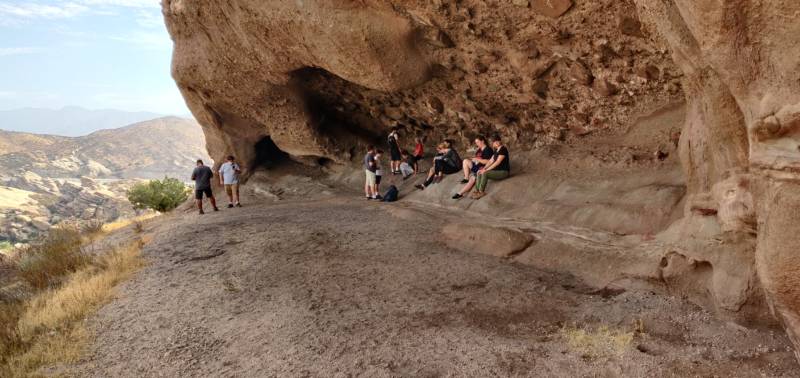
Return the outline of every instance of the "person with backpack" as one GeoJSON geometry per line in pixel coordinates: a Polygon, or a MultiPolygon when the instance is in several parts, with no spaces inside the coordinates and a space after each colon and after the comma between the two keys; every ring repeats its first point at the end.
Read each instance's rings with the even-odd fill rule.
{"type": "Polygon", "coordinates": [[[481,199],[485,194],[485,190],[489,180],[502,180],[510,176],[510,162],[509,151],[503,144],[499,135],[495,135],[492,139],[492,145],[494,153],[489,163],[478,171],[477,176],[476,189],[471,196],[474,199],[481,199]]]}
{"type": "Polygon", "coordinates": [[[400,174],[400,165],[402,159],[399,146],[399,126],[394,126],[388,136],[388,141],[390,156],[390,168],[392,174],[400,174]]]}
{"type": "Polygon", "coordinates": [[[437,149],[439,152],[434,158],[434,166],[429,171],[428,176],[423,184],[416,185],[416,188],[423,190],[436,181],[440,181],[444,175],[452,174],[458,172],[461,168],[462,161],[456,150],[452,146],[451,141],[444,141],[438,145],[437,149]]]}
{"type": "Polygon", "coordinates": [[[464,179],[460,182],[465,186],[460,191],[452,196],[452,199],[460,199],[474,187],[476,180],[477,172],[488,163],[489,163],[494,153],[494,151],[488,146],[488,142],[484,136],[480,135],[475,138],[474,142],[477,148],[474,158],[464,159],[463,164],[464,179]]]}

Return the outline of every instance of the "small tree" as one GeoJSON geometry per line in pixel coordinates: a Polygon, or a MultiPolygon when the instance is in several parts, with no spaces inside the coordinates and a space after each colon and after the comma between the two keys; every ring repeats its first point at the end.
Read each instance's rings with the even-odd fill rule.
{"type": "Polygon", "coordinates": [[[152,180],[148,182],[135,184],[127,193],[127,198],[133,205],[135,209],[142,209],[147,208],[162,212],[166,212],[174,209],[186,200],[189,194],[189,190],[185,184],[178,179],[165,177],[163,180],[152,180]]]}

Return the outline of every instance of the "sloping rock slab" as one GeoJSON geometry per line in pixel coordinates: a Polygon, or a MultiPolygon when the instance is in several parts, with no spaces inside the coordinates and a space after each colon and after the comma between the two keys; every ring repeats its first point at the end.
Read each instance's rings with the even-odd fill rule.
{"type": "Polygon", "coordinates": [[[509,257],[523,251],[531,245],[535,240],[533,236],[513,229],[480,225],[458,223],[445,226],[442,231],[445,242],[449,247],[463,251],[474,252],[500,257],[509,257]]]}

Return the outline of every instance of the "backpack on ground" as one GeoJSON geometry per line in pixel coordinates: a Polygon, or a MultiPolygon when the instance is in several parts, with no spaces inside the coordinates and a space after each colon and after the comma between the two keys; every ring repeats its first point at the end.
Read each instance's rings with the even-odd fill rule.
{"type": "Polygon", "coordinates": [[[397,201],[399,192],[396,186],[392,185],[391,185],[386,192],[383,197],[382,201],[387,202],[392,202],[397,201]]]}

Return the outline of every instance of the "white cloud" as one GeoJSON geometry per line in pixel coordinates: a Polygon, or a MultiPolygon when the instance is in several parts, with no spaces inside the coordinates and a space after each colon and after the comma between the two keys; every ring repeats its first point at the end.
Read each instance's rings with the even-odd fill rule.
{"type": "Polygon", "coordinates": [[[29,2],[10,2],[8,1],[0,2],[0,25],[12,25],[19,24],[21,20],[40,19],[58,19],[75,17],[88,11],[101,15],[114,15],[118,13],[113,10],[115,8],[127,8],[156,9],[160,8],[160,0],[75,0],[73,1],[29,2]]]}
{"type": "Polygon", "coordinates": [[[4,15],[29,19],[39,18],[48,19],[66,18],[73,17],[87,10],[86,6],[73,2],[68,2],[57,5],[34,3],[5,3],[0,3],[0,14],[4,15]]]}
{"type": "Polygon", "coordinates": [[[172,42],[166,31],[158,32],[153,32],[137,31],[132,33],[124,35],[110,36],[110,39],[135,45],[142,48],[148,49],[168,49],[172,48],[172,42]]]}
{"type": "Polygon", "coordinates": [[[22,55],[33,54],[38,53],[42,51],[42,49],[37,47],[8,47],[4,48],[0,48],[0,57],[7,56],[22,55]]]}
{"type": "Polygon", "coordinates": [[[160,8],[160,0],[80,0],[81,3],[86,5],[93,6],[114,6],[136,8],[160,8]]]}
{"type": "Polygon", "coordinates": [[[141,26],[145,28],[156,28],[163,27],[164,24],[162,16],[160,12],[157,13],[153,11],[149,10],[138,10],[137,13],[136,22],[141,26]]]}

